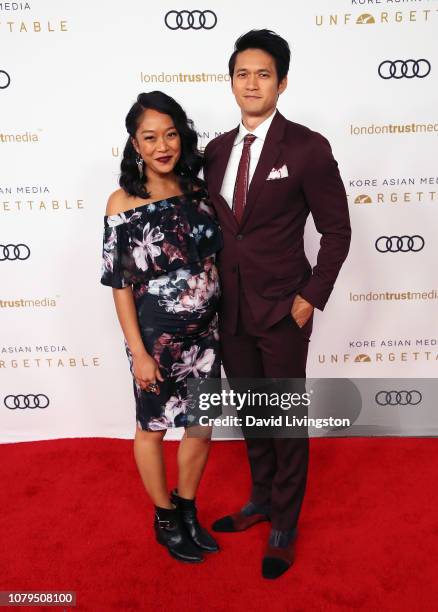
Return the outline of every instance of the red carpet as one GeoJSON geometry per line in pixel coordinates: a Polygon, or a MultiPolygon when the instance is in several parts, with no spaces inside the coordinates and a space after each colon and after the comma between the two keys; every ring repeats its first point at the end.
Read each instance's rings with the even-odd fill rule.
{"type": "MultiPolygon", "coordinates": [[[[152,510],[135,469],[131,441],[102,439],[74,439],[1,445],[0,449],[1,491],[1,559],[0,590],[76,590],[78,603],[76,610],[94,612],[159,610],[176,611],[302,611],[315,610],[430,611],[438,609],[438,560],[437,487],[438,441],[434,439],[321,439],[312,441],[309,482],[301,519],[296,565],[275,583],[260,578],[261,557],[270,526],[261,524],[244,533],[220,535],[222,550],[197,567],[177,563],[152,538],[152,510]]],[[[207,524],[220,515],[236,509],[248,496],[248,474],[243,444],[239,442],[215,442],[200,493],[201,518],[207,524]]],[[[174,482],[176,443],[166,443],[171,486],[174,482]]]]}

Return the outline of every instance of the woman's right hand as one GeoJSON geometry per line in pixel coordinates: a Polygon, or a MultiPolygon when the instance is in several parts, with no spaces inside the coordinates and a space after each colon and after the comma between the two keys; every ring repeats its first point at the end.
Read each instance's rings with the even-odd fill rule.
{"type": "Polygon", "coordinates": [[[150,385],[156,385],[155,391],[150,391],[159,394],[159,386],[157,385],[157,381],[163,382],[164,379],[160,372],[158,364],[154,358],[148,354],[140,356],[133,356],[133,373],[136,381],[140,388],[146,391],[149,391],[150,385]]]}

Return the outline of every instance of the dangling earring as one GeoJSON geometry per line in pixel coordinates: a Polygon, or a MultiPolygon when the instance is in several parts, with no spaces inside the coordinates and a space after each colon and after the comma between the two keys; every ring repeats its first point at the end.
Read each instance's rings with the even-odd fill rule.
{"type": "Polygon", "coordinates": [[[138,169],[140,179],[142,178],[144,173],[143,168],[144,167],[143,165],[144,163],[142,157],[139,155],[137,155],[136,160],[136,162],[138,169]]]}

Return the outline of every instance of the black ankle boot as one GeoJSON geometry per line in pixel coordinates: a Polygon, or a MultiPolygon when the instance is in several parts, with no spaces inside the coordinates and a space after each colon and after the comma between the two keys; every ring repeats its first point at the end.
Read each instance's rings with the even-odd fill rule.
{"type": "Polygon", "coordinates": [[[204,560],[201,551],[193,543],[189,537],[182,523],[180,515],[177,509],[171,509],[155,507],[155,514],[154,527],[157,541],[168,549],[169,553],[177,560],[189,563],[199,563],[204,560]]]}
{"type": "Polygon", "coordinates": [[[181,520],[191,539],[201,550],[208,552],[217,552],[219,548],[218,544],[205,528],[201,526],[197,518],[197,511],[195,501],[183,498],[178,495],[175,489],[171,494],[171,500],[176,506],[181,518],[181,520]]]}

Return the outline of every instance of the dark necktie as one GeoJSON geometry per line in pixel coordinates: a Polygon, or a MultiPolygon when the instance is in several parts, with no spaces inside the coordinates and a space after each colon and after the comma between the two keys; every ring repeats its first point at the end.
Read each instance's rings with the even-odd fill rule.
{"type": "Polygon", "coordinates": [[[247,134],[244,138],[243,148],[238,168],[233,197],[233,211],[237,221],[240,225],[242,219],[247,197],[250,159],[250,148],[256,137],[252,134],[247,134]]]}

